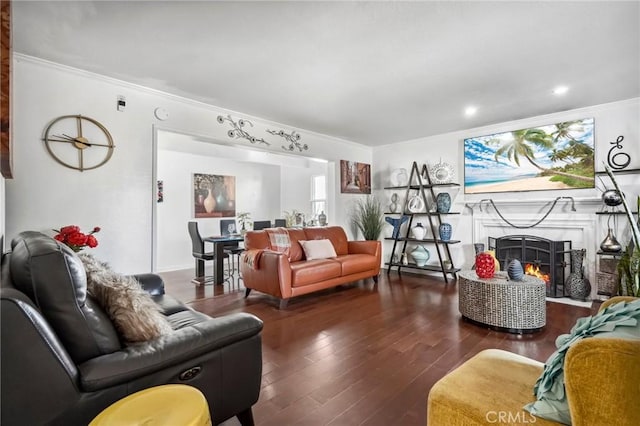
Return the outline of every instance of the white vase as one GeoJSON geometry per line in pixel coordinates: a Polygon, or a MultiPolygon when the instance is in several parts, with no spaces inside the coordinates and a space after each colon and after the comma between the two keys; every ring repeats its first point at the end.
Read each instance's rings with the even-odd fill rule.
{"type": "Polygon", "coordinates": [[[411,255],[415,261],[417,266],[421,267],[425,266],[430,257],[430,253],[429,252],[424,246],[420,245],[418,245],[412,252],[411,250],[411,255]]]}
{"type": "Polygon", "coordinates": [[[412,228],[412,232],[413,238],[421,240],[424,239],[425,233],[426,235],[426,230],[419,221],[416,226],[412,228]]]}
{"type": "Polygon", "coordinates": [[[407,185],[409,177],[407,173],[407,170],[403,168],[399,168],[392,171],[391,176],[391,184],[394,186],[402,186],[407,185]]]}
{"type": "Polygon", "coordinates": [[[212,194],[211,190],[209,188],[208,190],[208,194],[206,198],[205,198],[203,202],[203,206],[206,212],[206,213],[210,213],[214,210],[216,205],[216,201],[212,194]]]}

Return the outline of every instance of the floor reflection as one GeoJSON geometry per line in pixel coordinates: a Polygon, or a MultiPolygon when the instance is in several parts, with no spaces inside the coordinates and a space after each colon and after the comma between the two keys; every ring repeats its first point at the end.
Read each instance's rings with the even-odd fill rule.
{"type": "Polygon", "coordinates": [[[164,272],[159,274],[165,281],[165,289],[166,293],[186,303],[208,298],[239,292],[244,292],[245,288],[242,279],[237,272],[232,275],[225,275],[225,281],[221,284],[216,284],[210,283],[204,284],[196,284],[191,281],[193,278],[193,270],[184,270],[164,272]]]}

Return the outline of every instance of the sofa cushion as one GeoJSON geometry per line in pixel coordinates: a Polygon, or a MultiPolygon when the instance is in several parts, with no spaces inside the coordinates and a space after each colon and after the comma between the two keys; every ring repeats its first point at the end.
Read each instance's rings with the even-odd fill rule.
{"type": "Polygon", "coordinates": [[[287,229],[290,239],[290,243],[289,258],[290,262],[296,262],[304,259],[304,254],[303,249],[299,242],[301,240],[307,240],[304,230],[300,229],[287,229]]]}
{"type": "Polygon", "coordinates": [[[184,311],[178,312],[168,316],[168,320],[174,330],[178,330],[182,328],[209,321],[211,317],[199,312],[192,310],[186,310],[184,311]]]}
{"type": "Polygon", "coordinates": [[[334,259],[342,265],[342,276],[369,271],[376,268],[378,264],[376,256],[365,254],[350,254],[346,255],[338,256],[334,259]]]}
{"type": "Polygon", "coordinates": [[[291,283],[292,287],[297,287],[312,284],[341,276],[341,272],[342,268],[340,263],[330,259],[321,259],[317,260],[313,260],[296,262],[290,264],[291,270],[291,283]]]}
{"type": "Polygon", "coordinates": [[[106,312],[124,341],[133,343],[147,341],[172,332],[171,326],[161,311],[160,307],[155,303],[150,295],[142,289],[141,285],[132,277],[119,274],[111,270],[106,263],[99,261],[89,254],[80,253],[79,255],[86,271],[88,293],[95,298],[106,312]]]}
{"type": "Polygon", "coordinates": [[[348,254],[348,242],[346,234],[342,228],[337,226],[331,227],[303,228],[306,235],[306,240],[329,239],[333,245],[337,255],[344,255],[348,254]]]}
{"type": "Polygon", "coordinates": [[[159,308],[163,315],[168,316],[175,313],[190,310],[192,310],[184,304],[184,303],[175,298],[169,295],[164,294],[160,295],[152,295],[151,297],[154,302],[159,308]]]}
{"type": "Polygon", "coordinates": [[[302,247],[304,251],[306,260],[326,259],[331,258],[335,258],[337,255],[330,240],[326,239],[320,240],[300,240],[299,242],[302,247]]]}
{"type": "Polygon", "coordinates": [[[601,338],[623,338],[640,340],[640,299],[632,302],[621,302],[607,307],[594,316],[581,318],[576,323],[569,334],[559,336],[556,340],[557,351],[552,354],[546,362],[542,375],[538,379],[534,388],[534,393],[538,399],[534,402],[523,407],[536,416],[565,424],[571,424],[571,416],[565,390],[564,379],[564,362],[567,351],[576,342],[586,337],[601,338]]]}

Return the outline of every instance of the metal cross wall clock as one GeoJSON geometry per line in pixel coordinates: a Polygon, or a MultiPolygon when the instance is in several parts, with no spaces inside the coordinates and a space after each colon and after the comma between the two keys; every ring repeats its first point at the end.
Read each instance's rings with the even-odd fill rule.
{"type": "Polygon", "coordinates": [[[95,169],[105,164],[112,156],[115,146],[111,135],[104,125],[94,119],[80,115],[65,115],[54,119],[46,128],[43,140],[50,155],[59,163],[66,167],[81,171],[95,169]]]}

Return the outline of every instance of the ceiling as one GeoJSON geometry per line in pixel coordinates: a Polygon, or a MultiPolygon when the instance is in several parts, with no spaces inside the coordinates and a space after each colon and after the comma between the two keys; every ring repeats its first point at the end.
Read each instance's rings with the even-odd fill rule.
{"type": "Polygon", "coordinates": [[[640,1],[483,2],[479,1],[412,2],[313,2],[115,1],[47,2],[13,0],[13,51],[124,80],[291,126],[374,146],[640,96],[640,1]],[[552,88],[565,84],[570,90],[563,96],[553,95],[552,88]],[[476,116],[466,118],[462,111],[470,105],[478,108],[476,116]]]}

